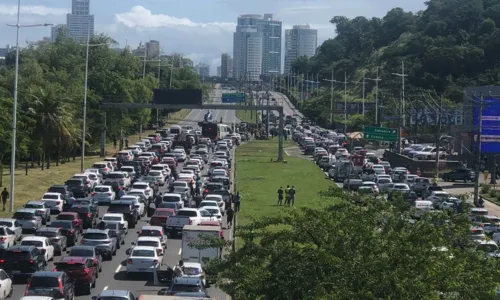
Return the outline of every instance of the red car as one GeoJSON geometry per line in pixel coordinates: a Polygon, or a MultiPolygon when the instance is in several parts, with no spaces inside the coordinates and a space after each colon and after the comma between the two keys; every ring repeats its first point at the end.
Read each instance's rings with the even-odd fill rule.
{"type": "Polygon", "coordinates": [[[79,230],[80,234],[83,230],[83,220],[77,212],[62,212],[57,216],[56,220],[59,220],[72,221],[73,224],[76,229],[79,230]]]}
{"type": "Polygon", "coordinates": [[[155,226],[164,226],[167,222],[168,218],[171,216],[175,216],[176,214],[174,209],[168,208],[157,208],[154,213],[150,219],[150,225],[155,226]]]}
{"type": "Polygon", "coordinates": [[[89,295],[91,294],[91,289],[96,286],[96,281],[98,274],[98,268],[97,264],[93,259],[86,257],[72,257],[71,256],[62,258],[60,262],[55,262],[55,267],[54,271],[65,272],[70,278],[76,282],[75,289],[83,289],[86,294],[89,295]]]}

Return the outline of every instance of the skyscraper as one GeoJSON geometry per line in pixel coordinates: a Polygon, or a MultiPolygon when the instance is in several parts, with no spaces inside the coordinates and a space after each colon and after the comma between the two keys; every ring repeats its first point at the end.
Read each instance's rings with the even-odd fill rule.
{"type": "Polygon", "coordinates": [[[211,76],[210,75],[210,66],[206,64],[202,63],[199,63],[196,67],[197,73],[198,71],[199,76],[203,78],[211,76]]]}
{"type": "Polygon", "coordinates": [[[64,24],[58,24],[60,25],[52,26],[51,29],[51,40],[52,42],[56,42],[58,38],[60,33],[62,33],[65,37],[67,34],[67,30],[68,32],[67,26],[64,24]]]}
{"type": "Polygon", "coordinates": [[[94,15],[90,15],[90,0],[72,0],[72,13],[67,15],[67,23],[68,33],[69,37],[74,39],[82,43],[86,42],[87,38],[89,34],[92,36],[94,32],[94,15]]]}
{"type": "Polygon", "coordinates": [[[281,73],[281,36],[282,22],[272,19],[272,14],[258,15],[249,14],[247,15],[241,15],[238,19],[238,23],[233,38],[233,75],[237,78],[249,77],[252,80],[260,80],[260,75],[278,74],[281,73]],[[260,49],[260,54],[257,54],[257,49],[260,49]]]}
{"type": "Polygon", "coordinates": [[[223,53],[221,56],[221,75],[219,75],[223,78],[231,78],[232,70],[232,59],[230,55],[226,53],[223,53]]]}
{"type": "Polygon", "coordinates": [[[291,71],[291,65],[294,60],[299,57],[304,56],[311,57],[316,54],[317,44],[317,29],[310,29],[310,25],[294,25],[293,29],[289,29],[285,30],[285,66],[284,73],[286,74],[291,71]]]}
{"type": "Polygon", "coordinates": [[[221,77],[221,66],[217,66],[217,77],[221,77]]]}
{"type": "Polygon", "coordinates": [[[148,57],[159,57],[160,53],[160,45],[159,41],[153,40],[148,41],[150,42],[146,42],[146,52],[148,57]]]}

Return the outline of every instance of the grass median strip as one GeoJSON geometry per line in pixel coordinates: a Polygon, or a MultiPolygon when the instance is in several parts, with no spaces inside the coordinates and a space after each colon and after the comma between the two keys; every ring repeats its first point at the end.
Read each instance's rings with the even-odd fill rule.
{"type": "MultiPolygon", "coordinates": [[[[298,157],[289,157],[285,155],[286,163],[276,162],[278,147],[278,141],[276,139],[259,141],[255,140],[236,148],[236,188],[242,197],[241,208],[237,221],[239,225],[244,225],[249,223],[254,219],[277,216],[282,211],[291,208],[277,206],[277,190],[281,186],[285,189],[287,185],[295,186],[296,192],[295,207],[308,206],[313,207],[319,204],[321,200],[317,192],[326,190],[334,184],[330,181],[325,179],[324,173],[312,162],[298,157]]],[[[285,141],[285,148],[295,146],[291,141],[285,141]]]]}
{"type": "MultiPolygon", "coordinates": [[[[81,158],[79,156],[73,161],[61,163],[57,167],[55,163],[51,163],[50,169],[30,168],[26,176],[24,165],[15,170],[15,208],[18,209],[29,200],[37,200],[43,195],[51,185],[62,184],[74,174],[80,172],[81,158]]],[[[172,114],[170,119],[165,122],[169,124],[174,124],[183,119],[189,114],[190,110],[181,110],[172,114]]],[[[84,163],[85,168],[89,168],[93,163],[104,159],[97,156],[86,156],[84,163]]],[[[10,190],[10,173],[7,169],[3,176],[3,186],[10,190]]],[[[106,145],[107,154],[111,156],[118,149],[113,149],[112,141],[106,145]]],[[[139,141],[139,134],[129,136],[129,146],[139,141]]],[[[154,133],[154,130],[147,130],[142,132],[142,138],[146,138],[149,134],[154,133]]],[[[10,216],[12,213],[4,212],[0,212],[0,217],[10,216]]]]}
{"type": "Polygon", "coordinates": [[[236,117],[242,121],[243,122],[252,123],[256,123],[258,122],[257,117],[257,113],[256,111],[246,110],[240,110],[236,111],[236,117]]]}

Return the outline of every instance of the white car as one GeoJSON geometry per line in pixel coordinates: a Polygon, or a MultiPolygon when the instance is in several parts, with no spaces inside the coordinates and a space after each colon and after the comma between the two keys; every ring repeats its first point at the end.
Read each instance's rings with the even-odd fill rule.
{"type": "Polygon", "coordinates": [[[21,240],[22,236],[22,228],[18,222],[17,221],[17,220],[9,218],[0,218],[0,226],[4,226],[8,228],[12,231],[13,231],[16,237],[16,241],[17,241],[21,240]]]}
{"type": "Polygon", "coordinates": [[[214,201],[204,200],[202,201],[201,201],[198,207],[199,208],[214,207],[219,208],[219,205],[217,201],[214,201]]]}
{"type": "Polygon", "coordinates": [[[8,275],[3,269],[0,269],[0,300],[4,300],[11,297],[13,293],[13,285],[12,280],[8,275]]]}
{"type": "Polygon", "coordinates": [[[148,182],[144,182],[138,181],[140,182],[135,182],[131,187],[131,189],[135,190],[139,189],[144,191],[148,198],[152,198],[153,196],[153,191],[150,186],[148,182]]]}
{"type": "Polygon", "coordinates": [[[220,224],[222,225],[222,214],[219,207],[211,206],[204,206],[206,207],[202,207],[210,213],[212,214],[212,216],[216,217],[220,224]]]}
{"type": "Polygon", "coordinates": [[[120,200],[125,201],[132,201],[133,205],[137,208],[139,215],[139,219],[144,215],[145,211],[145,207],[144,202],[141,201],[138,196],[132,195],[126,195],[122,197],[121,196],[120,200]]]}
{"type": "Polygon", "coordinates": [[[40,236],[25,236],[21,241],[20,245],[23,246],[34,246],[39,249],[44,256],[47,262],[53,259],[54,257],[54,247],[50,242],[49,238],[40,236]]]}
{"type": "Polygon", "coordinates": [[[185,152],[185,150],[181,149],[175,149],[173,152],[178,161],[183,162],[186,160],[187,156],[185,152]]]}
{"type": "Polygon", "coordinates": [[[49,207],[51,211],[52,212],[59,213],[63,212],[64,199],[61,193],[47,192],[49,193],[45,193],[41,198],[40,201],[45,202],[48,208],[49,207]]]}
{"type": "Polygon", "coordinates": [[[2,249],[6,249],[10,247],[15,245],[16,239],[16,235],[14,231],[13,231],[9,228],[5,226],[1,226],[0,229],[0,248],[2,249]]]}
{"type": "Polygon", "coordinates": [[[361,186],[362,187],[371,187],[374,193],[379,193],[379,189],[376,183],[372,181],[364,181],[361,186]]]}
{"type": "MultiPolygon", "coordinates": [[[[105,213],[101,219],[102,221],[119,222],[122,227],[128,228],[128,222],[125,218],[123,214],[119,213],[105,213]]],[[[128,233],[128,231],[125,232],[128,233]]]]}
{"type": "Polygon", "coordinates": [[[194,262],[184,262],[184,272],[183,270],[184,276],[182,277],[197,277],[201,279],[203,283],[204,287],[206,284],[205,274],[200,263],[194,262]]]}
{"type": "Polygon", "coordinates": [[[372,168],[375,172],[377,174],[385,174],[385,169],[383,165],[373,165],[372,168]]]}
{"type": "Polygon", "coordinates": [[[155,272],[159,268],[161,259],[157,252],[155,247],[145,246],[136,246],[133,248],[125,250],[128,257],[126,265],[126,272],[127,276],[132,273],[150,273],[155,272]]]}
{"type": "Polygon", "coordinates": [[[140,246],[153,247],[156,249],[158,257],[159,256],[163,256],[164,252],[164,249],[161,243],[161,242],[160,238],[156,237],[146,236],[141,236],[139,237],[138,237],[136,242],[132,245],[140,246]]]}
{"type": "Polygon", "coordinates": [[[211,174],[212,177],[222,176],[223,177],[227,177],[228,175],[227,171],[223,169],[214,169],[211,174]]]}
{"type": "Polygon", "coordinates": [[[217,202],[222,213],[223,216],[226,209],[226,204],[223,200],[223,199],[222,195],[214,194],[207,194],[204,199],[204,200],[209,201],[217,201],[217,202]]]}
{"type": "Polygon", "coordinates": [[[111,186],[103,185],[99,185],[94,188],[94,190],[91,195],[94,199],[98,201],[99,204],[108,204],[112,202],[116,197],[116,194],[111,186]]]}
{"type": "Polygon", "coordinates": [[[160,186],[164,186],[165,184],[165,176],[164,176],[162,171],[156,170],[151,170],[150,172],[149,170],[148,176],[150,176],[154,177],[156,181],[157,181],[160,186]]]}
{"type": "Polygon", "coordinates": [[[404,183],[396,183],[388,190],[391,192],[401,192],[410,191],[410,189],[408,185],[404,183]]]}
{"type": "Polygon", "coordinates": [[[169,176],[171,172],[169,166],[165,164],[156,164],[151,167],[151,171],[161,171],[164,177],[165,178],[169,176]]]}

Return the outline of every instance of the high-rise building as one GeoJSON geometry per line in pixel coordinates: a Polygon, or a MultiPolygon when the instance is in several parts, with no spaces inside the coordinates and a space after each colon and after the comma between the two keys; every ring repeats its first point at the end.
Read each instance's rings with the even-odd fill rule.
{"type": "Polygon", "coordinates": [[[51,27],[51,40],[52,42],[56,42],[58,38],[60,33],[61,33],[65,36],[62,37],[66,37],[67,35],[67,26],[64,24],[60,24],[51,27]]]}
{"type": "Polygon", "coordinates": [[[0,48],[0,58],[4,58],[8,55],[7,54],[13,49],[8,45],[7,44],[5,48],[0,48]]]}
{"type": "Polygon", "coordinates": [[[291,65],[294,60],[299,57],[304,56],[311,57],[315,55],[317,47],[317,29],[310,29],[310,25],[294,25],[293,29],[289,29],[285,30],[285,70],[284,68],[285,75],[291,71],[291,65]]]}
{"type": "Polygon", "coordinates": [[[233,58],[231,57],[230,56],[227,62],[228,76],[228,78],[233,78],[233,58]]]}
{"type": "Polygon", "coordinates": [[[238,23],[233,38],[233,76],[239,78],[248,77],[252,80],[260,80],[260,75],[278,74],[281,73],[281,34],[282,22],[272,19],[272,14],[258,15],[248,14],[250,15],[241,15],[238,19],[238,23]],[[260,54],[256,54],[256,48],[260,48],[260,54]]]}
{"type": "Polygon", "coordinates": [[[217,66],[217,77],[221,77],[221,66],[217,66]]]}
{"type": "Polygon", "coordinates": [[[89,35],[92,36],[94,33],[94,15],[90,15],[90,0],[72,0],[72,13],[67,15],[67,23],[68,33],[69,37],[74,39],[82,43],[86,42],[89,35]]]}
{"type": "Polygon", "coordinates": [[[223,53],[221,56],[221,75],[219,75],[223,78],[230,78],[228,74],[232,73],[232,61],[231,63],[229,62],[233,59],[227,53],[223,53]]]}
{"type": "Polygon", "coordinates": [[[200,63],[196,66],[196,69],[198,73],[199,76],[203,78],[211,76],[210,75],[210,66],[206,64],[200,63]]]}
{"type": "Polygon", "coordinates": [[[159,41],[153,40],[148,41],[150,42],[146,42],[146,48],[147,56],[150,57],[159,57],[160,53],[160,45],[159,41]]]}

